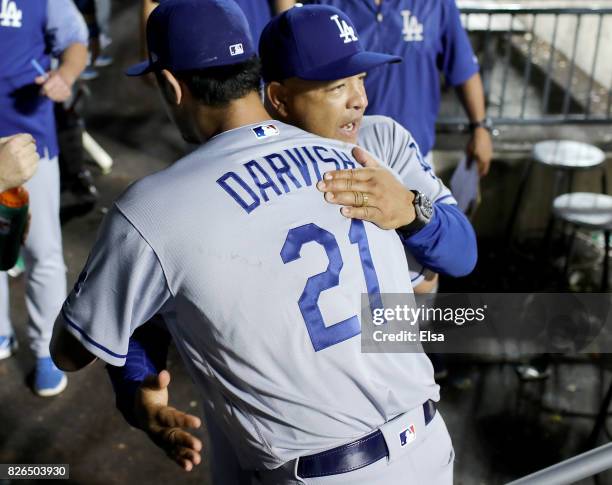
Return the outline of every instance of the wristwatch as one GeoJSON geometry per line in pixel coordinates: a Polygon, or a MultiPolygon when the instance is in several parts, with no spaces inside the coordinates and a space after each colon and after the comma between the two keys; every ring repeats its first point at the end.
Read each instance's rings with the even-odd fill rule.
{"type": "Polygon", "coordinates": [[[487,117],[486,117],[482,119],[482,120],[474,122],[470,122],[469,125],[469,131],[472,132],[477,128],[479,127],[483,127],[484,128],[491,133],[493,132],[494,126],[491,118],[487,117]]]}
{"type": "Polygon", "coordinates": [[[405,238],[410,236],[417,232],[428,224],[431,220],[433,216],[434,210],[432,203],[429,198],[419,191],[411,190],[415,196],[413,202],[416,216],[414,220],[407,225],[397,228],[396,231],[400,236],[405,238]]]}

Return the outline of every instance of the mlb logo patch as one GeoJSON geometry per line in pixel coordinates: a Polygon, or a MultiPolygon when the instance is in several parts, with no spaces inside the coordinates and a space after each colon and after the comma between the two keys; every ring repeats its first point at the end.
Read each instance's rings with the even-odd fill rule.
{"type": "Polygon", "coordinates": [[[251,129],[259,140],[260,139],[279,135],[279,129],[274,125],[261,125],[251,129]]]}
{"type": "Polygon", "coordinates": [[[230,55],[233,56],[239,55],[244,53],[243,43],[238,43],[240,44],[234,44],[229,47],[230,51],[230,55]]]}
{"type": "Polygon", "coordinates": [[[408,428],[403,431],[399,434],[400,442],[400,443],[402,447],[407,445],[414,441],[416,438],[416,429],[414,425],[415,424],[410,424],[408,428]]]}

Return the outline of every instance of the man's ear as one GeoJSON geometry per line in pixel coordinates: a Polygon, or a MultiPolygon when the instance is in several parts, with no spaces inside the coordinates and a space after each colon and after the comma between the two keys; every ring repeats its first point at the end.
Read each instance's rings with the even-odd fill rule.
{"type": "Polygon", "coordinates": [[[178,79],[169,71],[165,69],[161,71],[161,75],[167,85],[166,87],[166,91],[170,97],[172,104],[179,105],[183,97],[183,89],[178,79]]]}
{"type": "Polygon", "coordinates": [[[284,85],[276,81],[272,81],[266,85],[265,89],[266,97],[266,103],[274,112],[279,118],[284,119],[288,118],[287,99],[287,91],[284,85]]]}

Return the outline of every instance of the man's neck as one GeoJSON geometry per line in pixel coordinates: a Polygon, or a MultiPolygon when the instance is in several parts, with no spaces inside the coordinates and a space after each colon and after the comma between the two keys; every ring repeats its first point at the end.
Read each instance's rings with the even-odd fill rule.
{"type": "Polygon", "coordinates": [[[264,108],[258,92],[253,92],[240,99],[232,101],[229,105],[222,108],[213,108],[205,107],[198,115],[198,123],[203,142],[223,132],[242,127],[247,125],[259,123],[270,119],[270,116],[264,108]]]}

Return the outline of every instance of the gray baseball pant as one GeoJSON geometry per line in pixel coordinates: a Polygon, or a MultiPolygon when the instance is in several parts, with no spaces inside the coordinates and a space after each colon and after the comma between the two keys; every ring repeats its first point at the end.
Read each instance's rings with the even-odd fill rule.
{"type": "MultiPolygon", "coordinates": [[[[66,297],[66,269],[63,258],[59,212],[59,170],[57,157],[50,159],[42,157],[36,174],[24,185],[29,193],[31,221],[28,236],[22,251],[26,268],[26,306],[29,317],[27,334],[30,340],[30,347],[37,358],[49,356],[49,345],[55,320],[66,297]]],[[[10,317],[8,282],[6,272],[0,272],[0,336],[13,335],[10,317]]]]}
{"type": "Polygon", "coordinates": [[[297,475],[297,460],[293,460],[278,469],[260,474],[262,485],[362,485],[453,485],[453,472],[454,452],[449,433],[439,411],[426,427],[421,406],[396,418],[381,427],[389,452],[389,456],[356,471],[323,477],[303,479],[297,475]],[[401,447],[399,435],[411,424],[416,426],[415,440],[401,447]]]}

